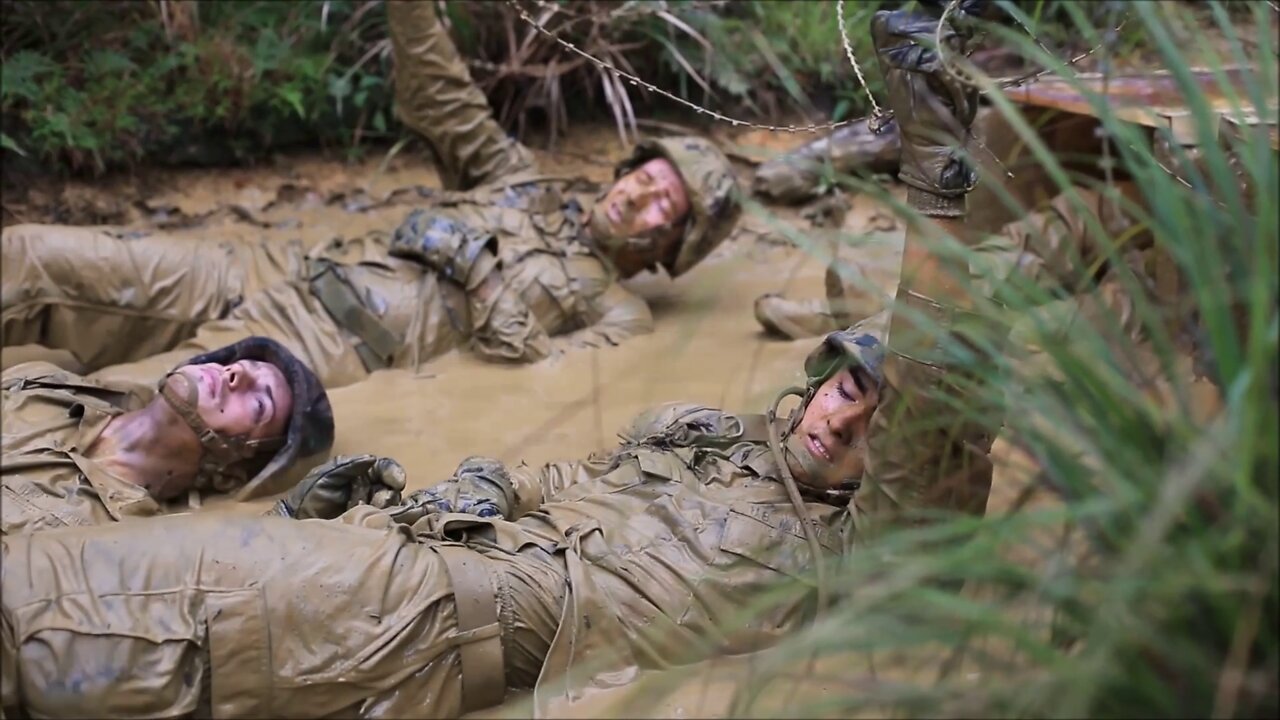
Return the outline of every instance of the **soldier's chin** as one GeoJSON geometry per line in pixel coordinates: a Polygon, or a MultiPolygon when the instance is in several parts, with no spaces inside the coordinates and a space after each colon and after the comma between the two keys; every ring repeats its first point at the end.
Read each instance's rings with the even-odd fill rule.
{"type": "Polygon", "coordinates": [[[603,203],[597,203],[590,213],[588,220],[588,229],[592,238],[599,247],[611,249],[619,244],[619,240],[611,222],[605,213],[603,203]]]}
{"type": "Polygon", "coordinates": [[[789,436],[784,443],[785,451],[794,462],[792,468],[796,475],[797,482],[816,488],[826,489],[830,483],[826,481],[832,465],[823,458],[816,457],[804,441],[803,435],[797,432],[789,436]]]}

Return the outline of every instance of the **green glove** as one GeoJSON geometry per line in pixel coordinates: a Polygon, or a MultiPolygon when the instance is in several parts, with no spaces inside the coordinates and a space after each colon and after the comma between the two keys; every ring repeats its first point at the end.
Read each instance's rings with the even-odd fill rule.
{"type": "Polygon", "coordinates": [[[362,504],[369,504],[381,509],[399,504],[406,483],[405,469],[393,459],[366,454],[355,456],[339,456],[313,469],[267,513],[299,519],[333,519],[352,507],[362,504]]]}

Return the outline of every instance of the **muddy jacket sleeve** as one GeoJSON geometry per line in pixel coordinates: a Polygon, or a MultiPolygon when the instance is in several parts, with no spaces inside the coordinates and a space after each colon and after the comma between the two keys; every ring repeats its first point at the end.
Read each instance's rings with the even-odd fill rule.
{"type": "MultiPolygon", "coordinates": [[[[486,477],[502,482],[485,484],[467,483],[466,494],[474,500],[483,500],[487,494],[492,501],[510,509],[505,515],[507,520],[514,520],[532,511],[573,485],[601,477],[614,466],[611,453],[599,453],[581,461],[551,462],[536,468],[523,463],[508,469],[498,460],[474,457],[464,461],[453,477],[436,486],[439,495],[448,495],[447,484],[460,482],[471,472],[468,468],[483,466],[486,477]]],[[[684,403],[668,403],[643,412],[618,434],[622,444],[628,446],[667,438],[677,443],[691,433],[724,434],[723,424],[728,416],[721,411],[700,405],[684,403]]],[[[380,511],[372,510],[349,513],[347,522],[366,523],[371,515],[380,512],[392,518],[396,517],[396,510],[380,511]]],[[[420,513],[408,513],[406,517],[411,523],[422,517],[420,513]]]]}
{"type": "MultiPolygon", "coordinates": [[[[511,520],[536,509],[573,485],[599,478],[615,467],[614,452],[600,452],[582,461],[548,463],[536,469],[522,463],[510,470],[510,474],[516,509],[511,520]]],[[[667,440],[678,444],[692,433],[719,434],[724,432],[724,422],[731,417],[721,411],[705,406],[688,403],[666,403],[640,413],[618,435],[622,449],[643,443],[667,440]]]]}
{"type": "Polygon", "coordinates": [[[429,488],[410,493],[400,505],[384,508],[366,504],[356,505],[331,522],[383,530],[393,525],[412,526],[425,516],[438,512],[461,512],[487,517],[468,508],[456,507],[458,497],[462,495],[465,502],[496,507],[499,503],[509,504],[512,509],[504,514],[505,519],[514,520],[534,510],[563,490],[579,482],[598,477],[607,466],[594,460],[583,462],[552,462],[535,469],[523,463],[508,471],[509,485],[493,493],[477,492],[473,484],[469,485],[460,493],[455,491],[459,478],[451,478],[429,488]]]}
{"type": "Polygon", "coordinates": [[[605,473],[609,465],[605,458],[594,457],[585,461],[554,462],[546,464],[536,469],[523,463],[511,470],[510,474],[516,501],[515,509],[510,519],[516,519],[539,508],[544,503],[550,501],[557,495],[570,486],[599,477],[605,473]]]}
{"type": "Polygon", "coordinates": [[[462,58],[438,17],[435,2],[388,2],[387,7],[390,35],[395,62],[395,89],[397,113],[405,124],[428,139],[439,162],[441,178],[447,189],[466,190],[533,167],[533,158],[529,150],[508,136],[496,121],[486,97],[474,83],[462,58]]]}
{"type": "Polygon", "coordinates": [[[596,308],[601,312],[599,319],[592,325],[557,338],[555,342],[556,349],[618,345],[623,341],[633,336],[651,333],[653,329],[652,314],[646,302],[617,283],[613,283],[604,293],[595,299],[596,308]]]}

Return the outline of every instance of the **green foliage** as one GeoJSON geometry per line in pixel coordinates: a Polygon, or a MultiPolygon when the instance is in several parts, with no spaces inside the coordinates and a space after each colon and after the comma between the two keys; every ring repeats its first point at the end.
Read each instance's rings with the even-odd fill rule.
{"type": "Polygon", "coordinates": [[[154,2],[16,2],[6,15],[0,109],[4,114],[4,147],[17,153],[20,149],[49,166],[96,172],[145,160],[225,162],[247,161],[274,147],[294,142],[348,145],[394,135],[389,125],[391,98],[385,81],[390,59],[386,52],[360,62],[370,47],[385,41],[385,18],[374,2],[298,2],[199,3],[196,30],[184,37],[168,37],[154,2]]]}
{"type": "MultiPolygon", "coordinates": [[[[46,167],[95,172],[142,161],[235,163],[251,161],[280,146],[302,143],[342,147],[355,154],[368,142],[393,142],[402,134],[392,108],[391,59],[383,0],[334,0],[199,2],[189,29],[165,28],[164,16],[185,5],[171,0],[8,0],[3,27],[3,80],[0,91],[4,151],[26,156],[46,167]]],[[[870,109],[842,48],[834,2],[712,1],[684,2],[573,0],[554,4],[560,11],[544,19],[548,28],[587,51],[701,105],[751,120],[776,122],[800,112],[812,122],[861,116],[870,109]]],[[[549,117],[553,139],[573,119],[611,111],[622,129],[635,124],[636,115],[687,111],[680,105],[622,83],[603,93],[608,74],[589,64],[573,65],[574,56],[525,24],[506,2],[451,0],[446,5],[452,34],[506,127],[522,135],[530,109],[539,108],[549,117]]],[[[1060,0],[1018,2],[1028,26],[1061,54],[1078,50],[1081,40],[1060,0]]],[[[844,4],[848,36],[873,94],[882,90],[869,36],[869,21],[880,0],[850,0],[844,4]]],[[[1113,3],[1088,4],[1090,15],[1102,17],[1120,7],[1113,3]]],[[[1127,52],[1137,34],[1124,32],[1116,53],[1127,52]]]]}
{"type": "MultiPolygon", "coordinates": [[[[666,52],[658,57],[660,70],[676,79],[681,96],[709,98],[719,110],[748,110],[758,118],[770,117],[758,100],[767,95],[776,112],[776,97],[786,97],[793,109],[818,115],[810,94],[833,97],[837,115],[860,114],[869,110],[865,94],[859,86],[842,48],[834,2],[756,2],[728,4],[721,10],[695,8],[676,12],[700,38],[655,15],[640,25],[640,31],[659,42],[666,52]],[[713,92],[700,94],[686,79],[699,72],[713,92]]],[[[848,34],[856,55],[865,66],[872,57],[868,27],[871,14],[878,8],[880,2],[847,2],[845,10],[848,34]]],[[[873,92],[880,92],[879,77],[872,59],[864,69],[873,92]]]]}

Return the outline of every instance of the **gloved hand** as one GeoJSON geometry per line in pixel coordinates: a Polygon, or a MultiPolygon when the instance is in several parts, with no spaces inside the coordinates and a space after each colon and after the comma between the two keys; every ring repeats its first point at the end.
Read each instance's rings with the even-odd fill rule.
{"type": "Polygon", "coordinates": [[[390,509],[389,513],[397,523],[412,524],[430,513],[468,513],[484,518],[509,518],[515,503],[513,486],[505,466],[495,459],[473,456],[464,460],[455,471],[454,476],[436,486],[412,492],[399,507],[390,509]]]}
{"type": "Polygon", "coordinates": [[[389,252],[393,256],[420,262],[471,291],[479,286],[494,268],[498,267],[496,238],[491,234],[477,231],[438,211],[430,210],[414,210],[394,232],[389,252]]]}
{"type": "Polygon", "coordinates": [[[477,498],[484,498],[499,510],[501,517],[509,517],[516,504],[513,483],[505,466],[501,461],[483,456],[470,456],[462,461],[456,469],[454,476],[459,492],[477,498]]]}
{"type": "Polygon", "coordinates": [[[269,515],[280,515],[297,519],[333,519],[352,507],[362,504],[369,504],[381,509],[399,504],[406,482],[405,469],[393,459],[366,454],[355,456],[339,456],[313,469],[269,511],[269,515]]]}
{"type": "MultiPolygon", "coordinates": [[[[961,198],[976,182],[976,172],[960,151],[964,147],[977,109],[978,93],[976,88],[964,82],[945,69],[935,49],[935,35],[939,36],[949,58],[964,55],[968,33],[958,29],[970,16],[982,13],[987,3],[974,0],[967,0],[954,9],[938,33],[942,7],[912,10],[877,11],[872,20],[872,36],[888,94],[888,103],[898,124],[901,140],[900,179],[908,185],[940,198],[961,198]]],[[[946,202],[939,199],[941,215],[963,215],[963,201],[946,202]]]]}

